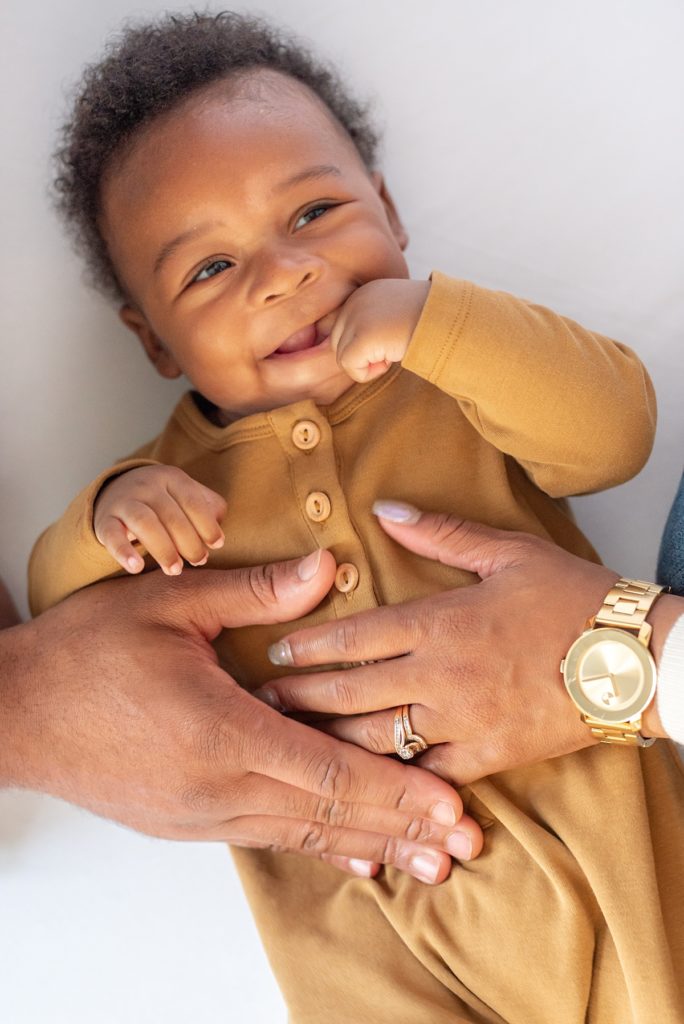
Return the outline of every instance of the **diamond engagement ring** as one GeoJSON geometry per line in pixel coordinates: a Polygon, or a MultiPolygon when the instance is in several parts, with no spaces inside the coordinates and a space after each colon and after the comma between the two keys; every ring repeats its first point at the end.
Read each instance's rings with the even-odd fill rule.
{"type": "Polygon", "coordinates": [[[394,717],[394,746],[397,754],[404,760],[410,760],[415,756],[428,748],[428,744],[423,737],[413,731],[409,716],[409,704],[397,707],[394,717]]]}

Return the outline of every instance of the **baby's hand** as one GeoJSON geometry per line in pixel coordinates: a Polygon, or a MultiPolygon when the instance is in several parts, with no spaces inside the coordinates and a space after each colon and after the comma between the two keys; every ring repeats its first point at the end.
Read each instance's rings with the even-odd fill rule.
{"type": "Polygon", "coordinates": [[[95,503],[94,516],[94,531],[98,540],[125,570],[132,573],[141,572],[145,563],[130,541],[138,540],[168,576],[181,574],[184,559],[193,565],[205,564],[209,549],[221,548],[225,538],[219,524],[226,513],[226,503],[222,497],[194,480],[178,468],[160,465],[132,469],[115,478],[102,489],[95,503]]]}
{"type": "Polygon", "coordinates": [[[330,338],[340,366],[354,381],[365,382],[380,376],[388,370],[391,364],[400,361],[406,352],[429,292],[430,282],[399,279],[383,279],[370,282],[356,289],[343,306],[331,331],[330,338]]]}

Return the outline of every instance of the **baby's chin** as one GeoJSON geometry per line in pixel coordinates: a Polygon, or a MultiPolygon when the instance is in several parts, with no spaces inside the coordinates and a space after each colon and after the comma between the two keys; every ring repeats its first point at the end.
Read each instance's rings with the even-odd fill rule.
{"type": "Polygon", "coordinates": [[[271,411],[308,400],[319,406],[328,406],[334,402],[353,386],[355,381],[337,367],[335,374],[314,384],[308,383],[304,386],[299,386],[294,382],[289,386],[261,396],[252,402],[237,399],[233,402],[227,397],[220,406],[205,400],[215,411],[210,418],[220,425],[227,425],[248,416],[271,411]]]}

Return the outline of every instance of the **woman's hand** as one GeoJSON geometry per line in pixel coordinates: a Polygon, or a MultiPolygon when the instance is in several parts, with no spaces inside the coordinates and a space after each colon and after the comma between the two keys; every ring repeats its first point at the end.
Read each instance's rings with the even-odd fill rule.
{"type": "Polygon", "coordinates": [[[465,783],[490,773],[574,751],[595,742],[567,695],[558,667],[565,652],[597,609],[618,575],[609,569],[578,558],[544,540],[524,534],[501,531],[445,515],[425,514],[400,503],[386,502],[375,506],[384,530],[411,551],[478,574],[482,583],[405,604],[375,609],[337,622],[291,633],[272,650],[272,661],[299,667],[321,666],[344,662],[378,662],[353,668],[278,679],[261,688],[257,695],[279,709],[342,715],[319,725],[326,732],[375,752],[394,753],[393,727],[396,707],[408,703],[412,727],[430,746],[416,763],[456,783],[465,783]]]}

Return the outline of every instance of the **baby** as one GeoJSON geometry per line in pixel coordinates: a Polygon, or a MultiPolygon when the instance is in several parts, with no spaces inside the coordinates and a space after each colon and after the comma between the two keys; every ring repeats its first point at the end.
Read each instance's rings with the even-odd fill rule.
{"type": "MultiPolygon", "coordinates": [[[[253,18],[227,14],[170,18],[126,32],[101,63],[88,71],[63,141],[58,184],[61,207],[87,256],[95,281],[118,302],[124,320],[162,377],[187,376],[192,384],[159,437],[97,478],[37,542],[30,567],[30,598],[35,613],[99,578],[158,564],[172,576],[189,564],[238,567],[330,548],[339,566],[334,589],[308,623],[475,582],[471,576],[394,547],[370,511],[387,494],[426,509],[448,509],[469,518],[548,537],[581,556],[597,557],[569,514],[563,496],[613,486],[638,472],[651,448],[656,410],[649,378],[633,352],[541,307],[434,272],[429,282],[410,279],[404,256],[407,235],[375,158],[376,137],[364,113],[330,72],[293,41],[253,18]]],[[[644,751],[596,747],[528,769],[503,774],[462,789],[467,808],[487,828],[485,852],[434,889],[388,868],[376,880],[345,878],[329,865],[268,850],[236,849],[236,860],[294,1024],[317,1021],[548,1024],[678,1020],[682,922],[662,909],[658,889],[682,884],[684,853],[673,835],[681,810],[681,781],[667,744],[644,751]],[[652,845],[650,832],[673,841],[652,845]]],[[[252,690],[276,673],[265,652],[280,632],[274,625],[225,632],[216,643],[221,663],[252,690]]]]}

